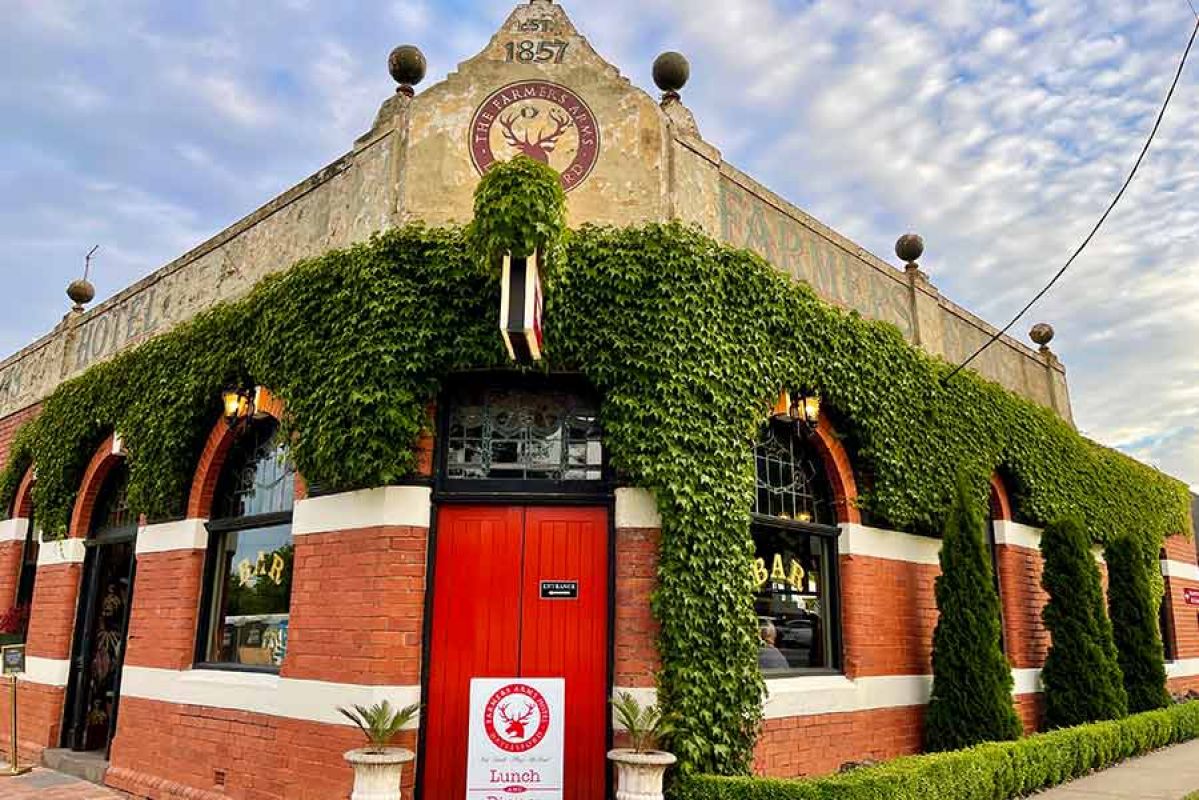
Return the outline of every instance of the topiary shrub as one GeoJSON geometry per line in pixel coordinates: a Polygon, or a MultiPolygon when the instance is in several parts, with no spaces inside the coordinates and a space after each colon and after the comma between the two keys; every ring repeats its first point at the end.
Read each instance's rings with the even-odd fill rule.
{"type": "Polygon", "coordinates": [[[959,477],[944,533],[940,554],[941,574],[936,578],[935,591],[939,615],[933,641],[933,690],[925,721],[925,748],[930,751],[954,750],[989,741],[1018,739],[1023,730],[1012,701],[1013,676],[1001,648],[1000,604],[983,536],[984,517],[980,498],[972,493],[965,478],[959,477]]]}
{"type": "Polygon", "coordinates": [[[1050,524],[1045,530],[1041,544],[1044,561],[1042,584],[1050,596],[1042,616],[1053,640],[1042,671],[1047,723],[1052,729],[1127,716],[1128,700],[1117,658],[1111,623],[1105,612],[1100,574],[1083,527],[1079,521],[1068,518],[1050,524]]]}
{"type": "Polygon", "coordinates": [[[1130,537],[1119,537],[1105,548],[1109,577],[1108,600],[1118,658],[1130,711],[1134,713],[1167,707],[1171,701],[1167,690],[1163,648],[1150,573],[1150,560],[1130,537]]]}

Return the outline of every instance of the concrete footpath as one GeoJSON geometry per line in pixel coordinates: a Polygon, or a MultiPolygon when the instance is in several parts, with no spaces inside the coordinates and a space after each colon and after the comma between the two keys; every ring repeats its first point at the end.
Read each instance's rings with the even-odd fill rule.
{"type": "Polygon", "coordinates": [[[1192,792],[1199,791],[1199,739],[1125,762],[1120,765],[1036,795],[1035,800],[1174,800],[1181,800],[1192,792]]]}

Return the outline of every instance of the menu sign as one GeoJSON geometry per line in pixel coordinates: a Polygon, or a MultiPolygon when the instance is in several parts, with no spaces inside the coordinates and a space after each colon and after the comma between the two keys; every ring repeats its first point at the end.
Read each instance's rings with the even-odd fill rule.
{"type": "Polygon", "coordinates": [[[477,679],[471,681],[467,784],[467,800],[504,800],[515,797],[525,800],[563,800],[563,788],[565,679],[477,679]]]}

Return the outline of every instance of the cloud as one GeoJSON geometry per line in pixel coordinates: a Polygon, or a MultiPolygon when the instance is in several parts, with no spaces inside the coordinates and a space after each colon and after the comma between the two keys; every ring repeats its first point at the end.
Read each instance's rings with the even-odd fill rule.
{"type": "MultiPolygon", "coordinates": [[[[1065,260],[1118,188],[1153,120],[1194,19],[1178,0],[1121,4],[1082,0],[946,0],[810,2],[806,0],[565,0],[568,12],[596,48],[651,93],[650,63],[661,50],[678,49],[690,56],[694,76],[683,94],[706,135],[733,162],[828,224],[884,256],[900,233],[913,228],[927,240],[924,267],[947,296],[993,321],[1004,322],[1065,260]]],[[[223,0],[164,5],[137,0],[20,0],[0,36],[11,67],[0,83],[6,125],[0,136],[0,270],[11,288],[0,300],[0,345],[9,351],[50,328],[66,309],[61,290],[78,271],[83,252],[102,239],[98,278],[108,293],[148,273],[345,151],[394,89],[384,66],[393,45],[419,43],[430,59],[429,85],[484,45],[515,0],[378,0],[349,4],[271,0],[249,5],[223,0]]],[[[1199,197],[1199,64],[1192,64],[1141,174],[1104,230],[1059,286],[1015,332],[1046,319],[1059,330],[1054,346],[1068,366],[1073,404],[1080,429],[1199,485],[1199,197]]]]}

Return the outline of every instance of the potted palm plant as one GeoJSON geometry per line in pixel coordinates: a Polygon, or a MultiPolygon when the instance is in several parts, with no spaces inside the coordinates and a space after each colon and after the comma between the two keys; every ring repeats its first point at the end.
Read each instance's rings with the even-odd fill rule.
{"type": "Polygon", "coordinates": [[[420,713],[420,705],[412,705],[397,711],[385,700],[371,707],[356,705],[351,709],[338,707],[338,711],[356,725],[367,738],[368,746],[345,753],[344,759],[354,767],[355,779],[351,800],[400,800],[403,766],[414,760],[415,754],[410,750],[390,747],[391,740],[420,713]]]}
{"type": "Polygon", "coordinates": [[[618,724],[625,729],[631,748],[611,750],[607,757],[615,765],[617,773],[616,800],[662,800],[665,771],[678,760],[673,754],[656,749],[661,738],[670,732],[670,723],[655,704],[644,707],[629,693],[622,692],[612,702],[618,724]]]}

